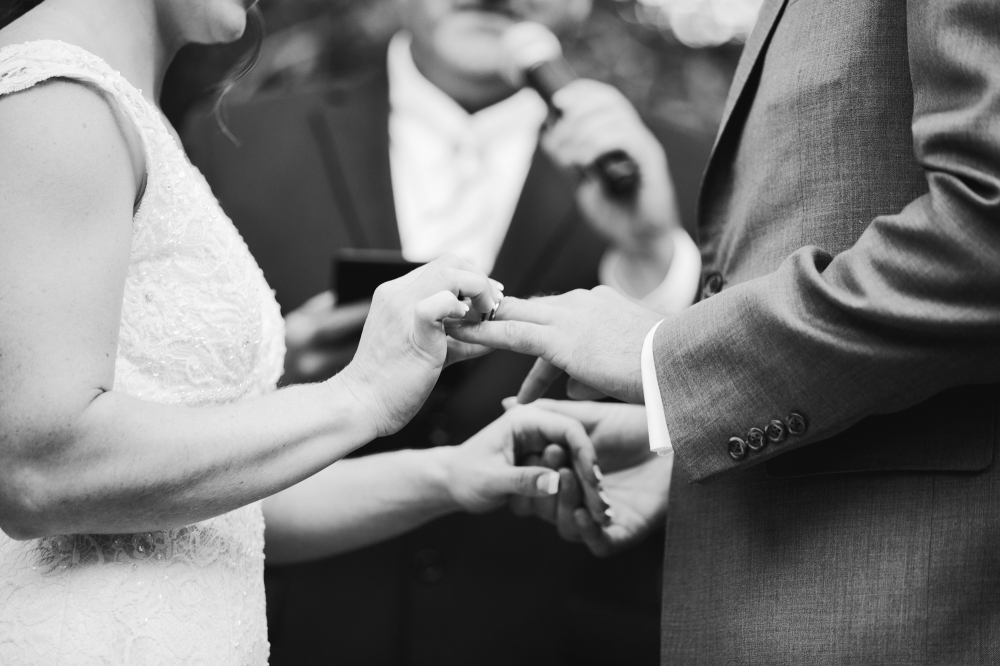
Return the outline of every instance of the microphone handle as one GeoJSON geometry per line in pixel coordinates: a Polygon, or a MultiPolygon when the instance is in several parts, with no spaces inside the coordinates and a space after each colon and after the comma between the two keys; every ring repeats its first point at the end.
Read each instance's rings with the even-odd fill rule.
{"type": "MultiPolygon", "coordinates": [[[[641,172],[635,160],[624,151],[619,149],[610,151],[599,156],[589,168],[596,172],[607,192],[617,198],[628,198],[635,195],[641,179],[641,172]]],[[[567,61],[562,57],[537,64],[525,71],[526,82],[541,95],[553,113],[558,117],[561,113],[552,101],[552,95],[557,91],[578,77],[567,61]]]]}

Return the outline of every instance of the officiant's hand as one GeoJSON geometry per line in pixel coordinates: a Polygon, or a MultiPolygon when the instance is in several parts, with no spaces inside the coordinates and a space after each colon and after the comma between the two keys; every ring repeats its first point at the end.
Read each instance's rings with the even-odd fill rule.
{"type": "Polygon", "coordinates": [[[327,291],[316,295],[285,317],[285,336],[286,350],[284,370],[281,380],[282,385],[320,381],[327,379],[343,369],[352,359],[357,349],[363,327],[372,303],[368,301],[338,305],[334,293],[327,291]]]}
{"type": "Polygon", "coordinates": [[[594,470],[596,460],[593,444],[579,421],[552,410],[544,410],[529,406],[521,406],[506,413],[460,446],[434,449],[446,458],[447,486],[454,501],[463,509],[472,513],[481,513],[501,507],[512,495],[527,498],[554,498],[559,490],[559,472],[538,464],[515,466],[530,457],[537,457],[549,449],[565,450],[567,459],[572,460],[576,507],[592,517],[601,518],[608,508],[600,494],[600,480],[594,470]]]}
{"type": "Polygon", "coordinates": [[[557,525],[560,536],[569,541],[583,542],[596,556],[608,556],[638,543],[662,522],[666,509],[673,458],[660,457],[649,451],[645,409],[641,406],[621,404],[539,400],[531,407],[567,416],[580,422],[590,436],[602,474],[600,481],[609,510],[610,521],[594,513],[581,492],[578,460],[572,460],[574,469],[561,468],[559,492],[557,498],[546,500],[554,506],[551,511],[543,501],[512,500],[521,514],[527,506],[536,515],[557,525]]]}
{"type": "Polygon", "coordinates": [[[640,357],[644,337],[663,315],[640,306],[607,287],[598,287],[592,290],[575,290],[562,295],[534,298],[526,300],[508,297],[503,300],[492,322],[464,322],[449,326],[449,334],[458,340],[541,357],[523,383],[518,399],[522,404],[537,399],[564,371],[577,381],[607,395],[632,403],[643,403],[640,357]]]}
{"type": "Polygon", "coordinates": [[[425,400],[445,364],[487,353],[487,348],[451,339],[445,333],[444,322],[461,320],[464,316],[476,320],[495,309],[502,298],[502,287],[467,262],[452,256],[445,256],[418,268],[395,280],[383,284],[376,289],[355,357],[345,369],[331,380],[344,384],[356,399],[358,409],[368,413],[376,437],[395,433],[410,420],[425,400]]]}
{"type": "Polygon", "coordinates": [[[578,79],[557,91],[553,97],[553,104],[561,110],[561,116],[542,137],[541,145],[556,162],[565,166],[578,168],[583,174],[576,192],[577,203],[583,216],[592,227],[608,239],[621,254],[616,277],[621,285],[632,297],[641,298],[662,282],[669,268],[673,253],[673,231],[681,226],[665,150],[642,120],[632,103],[615,87],[594,80],[578,79]],[[635,160],[641,173],[637,190],[629,196],[611,194],[591,166],[601,155],[622,150],[635,160]]]}

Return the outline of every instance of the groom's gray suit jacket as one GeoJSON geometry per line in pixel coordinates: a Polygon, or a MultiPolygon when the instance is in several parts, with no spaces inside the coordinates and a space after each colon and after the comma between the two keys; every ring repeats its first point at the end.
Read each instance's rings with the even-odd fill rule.
{"type": "Polygon", "coordinates": [[[699,226],[705,270],[700,303],[662,324],[654,340],[656,366],[677,467],[667,522],[663,628],[664,664],[980,664],[1000,661],[1000,473],[995,466],[1000,378],[1000,2],[987,0],[766,0],[739,66],[702,191],[699,226]]]}

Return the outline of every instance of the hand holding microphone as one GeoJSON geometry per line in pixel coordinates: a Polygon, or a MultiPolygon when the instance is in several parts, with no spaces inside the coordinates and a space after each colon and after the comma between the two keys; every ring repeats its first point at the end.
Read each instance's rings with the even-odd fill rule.
{"type": "MultiPolygon", "coordinates": [[[[515,87],[529,86],[539,93],[557,117],[563,116],[563,110],[554,100],[554,96],[579,78],[563,56],[561,46],[556,36],[545,26],[532,22],[520,22],[505,30],[502,43],[505,59],[503,73],[508,82],[515,87]]],[[[598,174],[609,194],[624,198],[633,196],[638,188],[641,176],[640,167],[627,152],[619,148],[615,148],[596,156],[589,167],[598,174]]]]}
{"type": "Polygon", "coordinates": [[[581,168],[585,176],[577,191],[577,201],[587,221],[611,241],[628,259],[628,268],[641,278],[632,282],[657,283],[656,274],[661,281],[672,255],[670,232],[679,226],[673,189],[668,174],[666,156],[659,142],[646,126],[631,103],[615,87],[596,81],[578,78],[562,56],[559,41],[548,29],[538,23],[522,22],[508,28],[502,38],[505,80],[517,87],[529,86],[539,92],[553,110],[556,120],[542,136],[542,146],[554,160],[564,166],[581,168]]]}

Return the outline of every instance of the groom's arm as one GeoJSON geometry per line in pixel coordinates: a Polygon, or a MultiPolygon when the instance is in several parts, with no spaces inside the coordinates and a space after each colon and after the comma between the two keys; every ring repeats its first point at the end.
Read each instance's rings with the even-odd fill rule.
{"type": "Polygon", "coordinates": [[[695,481],[763,461],[791,448],[825,440],[872,413],[888,413],[912,406],[949,387],[1000,381],[1000,11],[995,3],[956,0],[937,3],[911,3],[908,30],[914,101],[913,129],[915,154],[927,175],[928,192],[896,214],[876,218],[852,248],[832,258],[814,246],[800,249],[771,274],[731,288],[660,324],[653,341],[657,381],[679,466],[695,481]],[[774,419],[788,424],[792,412],[805,416],[806,432],[742,457],[729,451],[730,437],[747,440],[752,428],[764,429],[774,419]]]}

